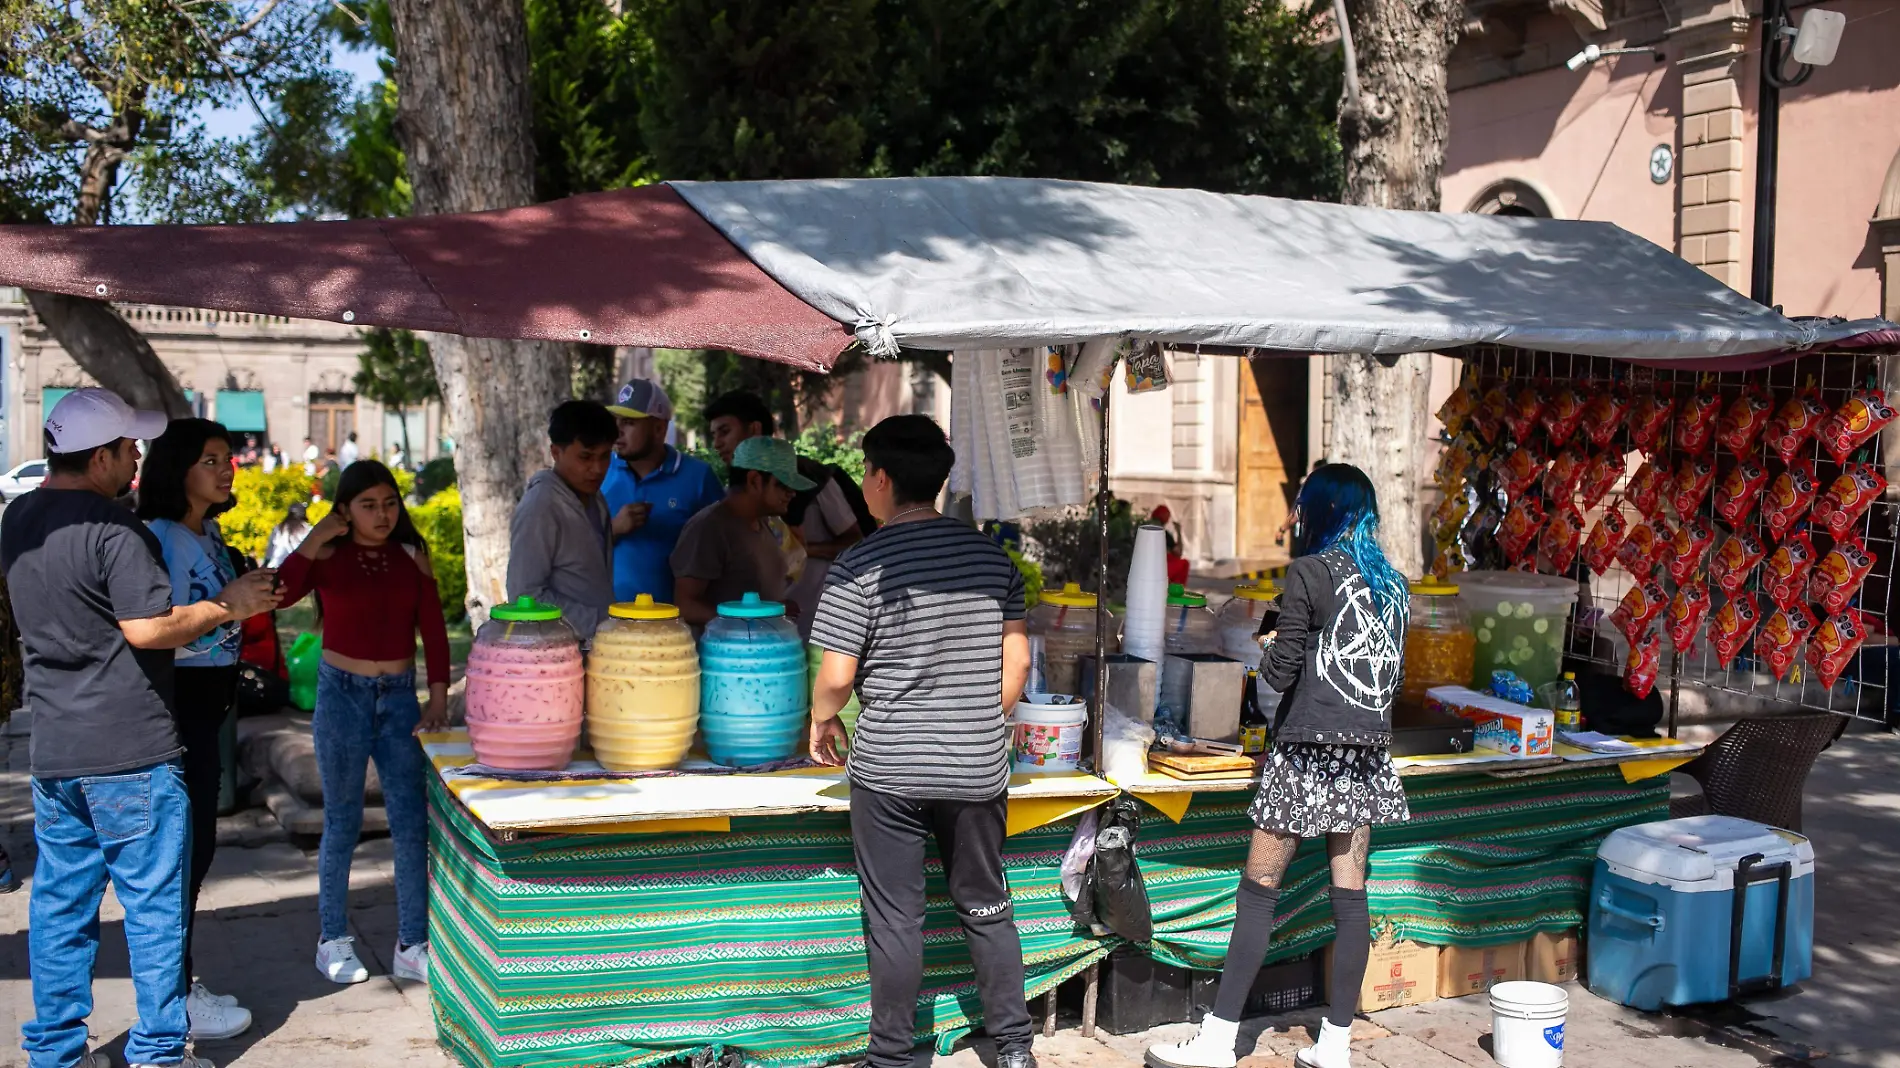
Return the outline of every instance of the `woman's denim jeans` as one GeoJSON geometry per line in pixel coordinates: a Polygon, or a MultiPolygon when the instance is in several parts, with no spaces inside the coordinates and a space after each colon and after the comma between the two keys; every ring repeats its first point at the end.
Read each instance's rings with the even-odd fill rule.
{"type": "Polygon", "coordinates": [[[413,733],[421,719],[413,672],[372,678],[353,674],[324,663],[319,672],[313,734],[324,795],[324,825],[320,853],[319,909],[323,941],[349,935],[346,905],[351,859],[361,831],[367,761],[375,759],[394,848],[399,940],[406,946],[428,941],[427,815],[425,793],[426,758],[413,733]]]}

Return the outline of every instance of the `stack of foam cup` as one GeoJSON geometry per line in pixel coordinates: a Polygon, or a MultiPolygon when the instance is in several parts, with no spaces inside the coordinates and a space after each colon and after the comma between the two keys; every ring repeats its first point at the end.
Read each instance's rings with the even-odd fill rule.
{"type": "Polygon", "coordinates": [[[1165,534],[1159,526],[1145,525],[1138,530],[1128,576],[1122,648],[1125,653],[1160,664],[1165,662],[1165,641],[1164,637],[1167,587],[1165,534]]]}

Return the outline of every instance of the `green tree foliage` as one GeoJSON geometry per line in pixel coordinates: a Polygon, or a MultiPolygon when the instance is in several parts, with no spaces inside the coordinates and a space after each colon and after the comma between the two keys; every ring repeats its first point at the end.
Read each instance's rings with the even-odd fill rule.
{"type": "Polygon", "coordinates": [[[640,129],[640,78],[651,58],[645,26],[637,19],[619,16],[603,0],[525,0],[531,53],[537,168],[537,191],[544,199],[650,183],[654,177],[640,129]]]}
{"type": "Polygon", "coordinates": [[[354,378],[355,391],[360,395],[396,411],[402,428],[404,457],[415,455],[408,437],[407,411],[441,397],[428,343],[410,331],[385,328],[376,328],[361,332],[366,346],[359,354],[359,369],[354,378]]]}

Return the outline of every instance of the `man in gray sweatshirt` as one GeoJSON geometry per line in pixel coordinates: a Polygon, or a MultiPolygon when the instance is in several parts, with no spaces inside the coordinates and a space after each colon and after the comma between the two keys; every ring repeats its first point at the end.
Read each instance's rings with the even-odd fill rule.
{"type": "Polygon", "coordinates": [[[607,614],[613,595],[611,515],[601,491],[618,431],[615,419],[603,405],[589,401],[568,401],[556,407],[550,415],[549,432],[552,467],[532,477],[513,515],[506,593],[511,600],[525,596],[559,607],[565,620],[584,641],[590,639],[607,614]]]}

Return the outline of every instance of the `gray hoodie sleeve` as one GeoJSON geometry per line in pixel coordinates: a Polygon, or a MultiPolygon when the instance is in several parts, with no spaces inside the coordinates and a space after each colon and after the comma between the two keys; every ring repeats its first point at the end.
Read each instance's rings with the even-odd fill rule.
{"type": "Polygon", "coordinates": [[[509,560],[506,579],[506,595],[510,601],[526,596],[551,603],[551,580],[558,536],[558,521],[552,513],[553,502],[542,484],[533,484],[526,489],[511,518],[509,560]]]}

